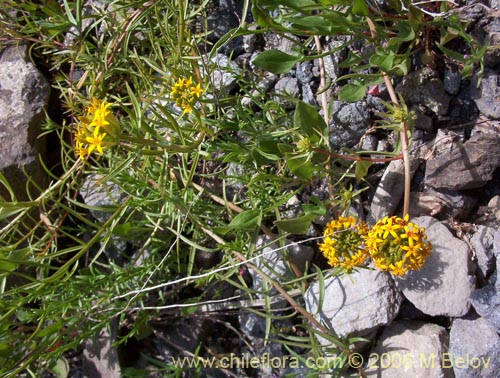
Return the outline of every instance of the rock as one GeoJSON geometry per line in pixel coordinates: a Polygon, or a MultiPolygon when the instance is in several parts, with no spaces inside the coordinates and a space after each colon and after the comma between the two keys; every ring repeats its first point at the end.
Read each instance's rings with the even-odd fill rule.
{"type": "MultiPolygon", "coordinates": [[[[336,332],[339,337],[352,336],[365,336],[376,330],[381,326],[389,324],[397,315],[403,298],[396,289],[393,282],[388,274],[376,270],[362,269],[353,273],[334,277],[325,278],[323,283],[324,289],[324,295],[320,299],[320,285],[318,281],[313,282],[308,289],[305,296],[306,308],[308,312],[315,315],[316,319],[330,329],[336,332]],[[320,301],[323,301],[322,307],[318,308],[320,301]]],[[[323,345],[331,344],[326,339],[318,338],[323,345]]]]}
{"type": "Polygon", "coordinates": [[[493,271],[495,267],[495,263],[493,249],[493,245],[495,234],[498,232],[494,228],[478,225],[475,232],[470,239],[470,243],[474,250],[475,255],[477,259],[477,264],[483,278],[488,278],[493,271]]]}
{"type": "MultiPolygon", "coordinates": [[[[375,192],[370,208],[370,213],[366,215],[368,222],[373,224],[385,216],[392,215],[396,209],[404,193],[404,164],[402,160],[393,160],[388,165],[375,192]]],[[[419,159],[410,159],[411,163],[410,170],[412,177],[418,167],[419,163],[419,159]]]]}
{"type": "Polygon", "coordinates": [[[494,327],[481,317],[477,319],[456,319],[453,323],[450,332],[450,343],[449,352],[450,360],[454,362],[453,367],[456,378],[497,378],[500,371],[500,339],[494,327]]]}
{"type": "Polygon", "coordinates": [[[290,99],[298,98],[300,91],[299,85],[297,79],[289,76],[285,76],[278,80],[275,86],[274,91],[276,95],[278,101],[287,109],[293,109],[295,105],[290,99]]]}
{"type": "Polygon", "coordinates": [[[475,287],[475,278],[472,274],[473,268],[470,258],[470,252],[466,243],[454,237],[446,227],[432,217],[424,216],[410,220],[416,224],[426,229],[427,239],[433,244],[433,251],[420,271],[410,271],[403,277],[395,278],[396,286],[413,305],[427,315],[457,317],[464,316],[470,309],[470,297],[475,287]]]}
{"type": "MultiPolygon", "coordinates": [[[[48,178],[38,158],[44,159],[46,150],[45,139],[39,137],[41,133],[41,126],[45,119],[44,110],[48,103],[50,91],[49,83],[27,57],[27,46],[18,47],[9,47],[2,50],[0,58],[0,171],[5,177],[16,196],[15,201],[26,201],[32,198],[36,198],[39,192],[37,186],[42,189],[48,185],[48,178]],[[32,182],[28,186],[28,193],[26,187],[28,179],[32,182]]],[[[0,196],[6,199],[10,199],[12,195],[0,184],[0,196]]]]}
{"type": "MultiPolygon", "coordinates": [[[[487,285],[486,287],[476,290],[472,294],[472,300],[471,298],[472,305],[477,313],[488,321],[491,325],[495,327],[497,333],[500,333],[500,294],[498,288],[494,285],[487,285]]],[[[498,283],[498,277],[497,279],[497,285],[498,283]]]]}
{"type": "Polygon", "coordinates": [[[411,108],[411,109],[415,114],[416,119],[415,120],[415,127],[418,129],[431,132],[433,129],[433,121],[431,117],[426,114],[425,113],[425,109],[421,109],[423,108],[414,104],[411,108]]]}
{"type": "Polygon", "coordinates": [[[416,378],[453,378],[453,370],[442,363],[446,357],[449,336],[445,328],[434,324],[417,321],[396,321],[384,329],[375,348],[370,354],[368,365],[365,371],[368,378],[376,377],[391,378],[409,377],[416,378]]]}
{"type": "MultiPolygon", "coordinates": [[[[236,86],[237,76],[240,72],[240,68],[226,56],[222,54],[215,54],[209,61],[207,56],[202,60],[207,61],[210,76],[210,80],[212,87],[215,91],[227,94],[236,86]]],[[[202,74],[206,75],[205,69],[203,63],[199,65],[203,67],[202,74]]]]}
{"type": "Polygon", "coordinates": [[[242,181],[243,177],[247,174],[246,169],[243,165],[232,162],[228,164],[226,172],[227,179],[226,180],[227,184],[226,188],[227,192],[227,197],[229,201],[236,201],[239,199],[245,199],[246,195],[247,187],[242,181]]]}
{"type": "Polygon", "coordinates": [[[492,197],[490,201],[488,203],[488,208],[490,208],[493,213],[494,214],[496,219],[500,222],[500,197],[499,195],[495,195],[497,196],[492,197]]]}
{"type": "Polygon", "coordinates": [[[263,93],[267,93],[276,83],[277,77],[275,74],[266,72],[262,78],[257,85],[257,89],[253,90],[250,95],[246,95],[242,98],[241,102],[243,106],[249,107],[255,105],[254,97],[257,97],[263,93]]]}
{"type": "Polygon", "coordinates": [[[361,150],[368,151],[375,151],[377,147],[378,141],[377,137],[376,136],[372,134],[369,134],[365,136],[362,141],[361,150]]]}
{"type": "Polygon", "coordinates": [[[444,88],[449,94],[454,95],[458,94],[459,90],[460,90],[461,80],[461,75],[459,71],[455,70],[445,69],[443,82],[444,88]]]}
{"type": "MultiPolygon", "coordinates": [[[[239,20],[241,17],[241,6],[236,6],[233,0],[224,0],[222,1],[216,1],[212,2],[206,7],[207,11],[206,17],[201,17],[197,22],[202,28],[206,21],[208,32],[208,41],[213,44],[217,43],[220,39],[230,31],[239,26],[239,20]]],[[[243,40],[241,36],[239,36],[224,44],[219,51],[227,55],[237,55],[243,52],[243,40]]]]}
{"type": "Polygon", "coordinates": [[[410,215],[414,217],[422,215],[428,215],[433,216],[440,215],[440,219],[446,219],[450,217],[466,218],[477,202],[476,198],[458,191],[451,191],[443,190],[437,191],[430,188],[424,192],[412,192],[410,196],[410,215]]]}
{"type": "Polygon", "coordinates": [[[450,151],[427,161],[425,176],[425,183],[434,188],[439,188],[455,190],[461,190],[479,188],[483,187],[492,177],[496,168],[500,167],[500,151],[497,149],[500,142],[500,136],[493,134],[480,134],[472,136],[469,140],[450,151]]]}
{"type": "Polygon", "coordinates": [[[346,103],[338,101],[335,101],[333,107],[333,112],[330,127],[330,145],[333,150],[338,150],[343,147],[352,147],[358,143],[360,139],[370,126],[371,118],[366,103],[362,101],[360,101],[353,103],[346,103]]]}
{"type": "Polygon", "coordinates": [[[106,222],[117,208],[128,195],[117,185],[111,181],[103,181],[105,177],[104,175],[96,174],[91,174],[86,176],[80,188],[80,194],[82,197],[85,204],[90,207],[90,212],[95,219],[102,223],[106,222]]]}
{"type": "Polygon", "coordinates": [[[116,341],[117,335],[118,324],[116,320],[112,320],[110,330],[111,328],[111,333],[106,329],[102,329],[95,340],[88,340],[85,342],[82,357],[82,374],[84,378],[120,378],[121,374],[119,362],[118,351],[112,344],[116,341]]]}
{"type": "MultiPolygon", "coordinates": [[[[301,244],[294,243],[285,239],[286,251],[285,253],[278,243],[268,245],[271,241],[269,237],[265,236],[259,236],[256,245],[260,250],[257,252],[262,256],[255,261],[257,267],[269,276],[281,283],[283,280],[297,278],[286,262],[286,258],[298,268],[303,273],[307,265],[312,259],[314,252],[311,247],[301,244]]],[[[249,271],[253,280],[253,289],[261,291],[270,285],[264,283],[263,278],[251,269],[249,271]]],[[[269,295],[277,294],[274,288],[269,295]]]]}
{"type": "Polygon", "coordinates": [[[443,84],[438,77],[438,73],[427,67],[408,73],[395,88],[396,92],[401,94],[405,100],[408,106],[415,105],[423,105],[437,115],[447,115],[450,98],[446,92],[443,84]]]}
{"type": "Polygon", "coordinates": [[[479,87],[477,86],[478,80],[478,75],[474,76],[471,82],[471,95],[481,113],[488,117],[496,119],[500,119],[500,74],[489,69],[485,69],[484,74],[479,87]]]}

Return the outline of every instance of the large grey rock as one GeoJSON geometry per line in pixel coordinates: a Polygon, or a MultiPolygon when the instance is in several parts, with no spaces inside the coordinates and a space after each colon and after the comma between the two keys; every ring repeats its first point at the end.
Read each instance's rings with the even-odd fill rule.
{"type": "MultiPolygon", "coordinates": [[[[277,243],[271,243],[269,236],[259,236],[255,247],[262,249],[257,252],[261,255],[255,262],[256,266],[270,277],[281,283],[283,280],[292,279],[296,277],[288,263],[293,263],[303,273],[307,265],[312,259],[314,252],[311,247],[285,240],[286,250],[277,243]]],[[[248,269],[253,279],[253,289],[258,290],[263,290],[270,285],[264,283],[262,277],[251,269],[248,269]]],[[[270,295],[277,294],[274,288],[270,295]]]]}
{"type": "Polygon", "coordinates": [[[111,322],[110,332],[106,329],[102,329],[99,334],[95,339],[90,339],[85,342],[82,357],[82,374],[84,378],[121,378],[121,371],[119,362],[118,351],[112,344],[116,341],[118,328],[118,323],[114,318],[111,322]]]}
{"type": "Polygon", "coordinates": [[[484,75],[480,84],[479,87],[477,86],[478,78],[476,75],[471,82],[471,96],[475,101],[478,108],[481,113],[491,118],[500,119],[500,73],[487,69],[485,69],[484,75]]]}
{"type": "MultiPolygon", "coordinates": [[[[45,118],[44,111],[49,99],[50,87],[46,79],[27,58],[27,47],[8,47],[1,52],[0,61],[0,170],[10,184],[18,200],[27,200],[26,185],[28,179],[43,188],[47,183],[47,177],[39,161],[39,157],[45,158],[45,140],[40,138],[42,124],[45,118]],[[23,171],[23,166],[27,176],[23,171]]],[[[8,199],[10,195],[5,191],[3,185],[0,185],[0,194],[8,199]]],[[[34,185],[29,185],[30,194],[36,197],[37,191],[34,185]]]]}
{"type": "Polygon", "coordinates": [[[482,277],[488,277],[492,273],[495,266],[494,254],[493,247],[495,235],[498,231],[494,229],[495,228],[478,225],[476,227],[476,231],[470,239],[470,243],[474,250],[475,255],[477,260],[478,269],[480,270],[482,277]]]}
{"type": "Polygon", "coordinates": [[[105,176],[98,174],[91,174],[86,176],[80,188],[80,194],[82,197],[85,204],[90,207],[90,212],[95,219],[102,223],[105,223],[116,209],[120,205],[127,195],[119,186],[111,181],[104,181],[105,176]]]}
{"type": "Polygon", "coordinates": [[[384,329],[375,348],[371,353],[366,370],[366,376],[372,378],[399,378],[403,377],[420,378],[453,378],[453,373],[451,366],[447,366],[443,363],[447,355],[448,339],[448,334],[445,328],[434,324],[417,321],[396,321],[384,329]]]}
{"type": "Polygon", "coordinates": [[[498,287],[491,284],[477,290],[472,293],[472,304],[476,312],[488,321],[491,325],[495,327],[497,332],[500,333],[500,293],[498,287]]]}
{"type": "Polygon", "coordinates": [[[453,322],[450,333],[449,362],[453,364],[455,378],[497,378],[500,371],[500,338],[497,333],[495,328],[483,318],[473,319],[457,319],[453,322]]]}
{"type": "MultiPolygon", "coordinates": [[[[222,54],[215,54],[210,60],[207,55],[204,60],[206,63],[210,77],[211,87],[218,92],[227,93],[233,89],[236,85],[237,77],[239,75],[240,69],[235,62],[231,61],[228,57],[222,54]]],[[[202,74],[207,75],[205,68],[205,64],[203,64],[202,74]]]]}
{"type": "Polygon", "coordinates": [[[491,180],[494,172],[500,165],[500,153],[498,146],[500,143],[500,137],[496,134],[476,134],[463,144],[459,144],[449,152],[442,154],[426,162],[425,183],[433,188],[442,189],[461,190],[479,188],[483,187],[487,182],[491,180]]]}
{"type": "Polygon", "coordinates": [[[360,139],[370,126],[371,118],[366,104],[364,101],[360,101],[353,103],[346,103],[338,101],[335,101],[333,107],[333,113],[329,128],[330,128],[330,145],[333,150],[337,150],[343,147],[352,147],[358,143],[360,139]]]}
{"type": "MultiPolygon", "coordinates": [[[[316,281],[310,285],[305,295],[306,307],[308,311],[315,316],[317,320],[342,337],[349,335],[365,336],[382,326],[390,323],[397,315],[402,301],[402,297],[395,287],[393,282],[388,274],[380,271],[366,269],[362,269],[351,274],[345,274],[340,276],[327,278],[323,281],[324,289],[324,296],[320,299],[320,283],[316,281]],[[322,308],[319,307],[322,300],[322,308]]],[[[325,346],[331,343],[319,337],[320,342],[325,346]]]]}
{"type": "Polygon", "coordinates": [[[300,92],[298,81],[295,77],[285,76],[280,79],[277,82],[274,89],[277,99],[286,109],[293,109],[295,103],[289,99],[297,98],[300,92]]]}
{"type": "Polygon", "coordinates": [[[405,76],[401,82],[395,87],[396,91],[402,95],[408,105],[423,105],[437,115],[443,115],[447,114],[450,100],[449,96],[446,92],[443,84],[438,77],[438,73],[429,68],[422,68],[422,69],[414,71],[405,76]]]}
{"type": "Polygon", "coordinates": [[[396,286],[413,305],[427,315],[457,317],[464,316],[470,309],[470,297],[475,287],[475,277],[471,274],[474,270],[469,249],[466,243],[454,237],[448,229],[438,221],[431,217],[424,216],[410,220],[416,224],[426,229],[427,239],[433,244],[433,251],[420,271],[410,271],[403,277],[395,279],[396,286]]]}
{"type": "MultiPolygon", "coordinates": [[[[389,216],[393,214],[404,194],[404,186],[405,172],[403,160],[393,160],[388,165],[375,192],[370,208],[370,213],[366,215],[368,222],[373,224],[385,216],[389,216]]],[[[419,165],[418,159],[411,159],[410,166],[410,173],[412,177],[419,165]]]]}

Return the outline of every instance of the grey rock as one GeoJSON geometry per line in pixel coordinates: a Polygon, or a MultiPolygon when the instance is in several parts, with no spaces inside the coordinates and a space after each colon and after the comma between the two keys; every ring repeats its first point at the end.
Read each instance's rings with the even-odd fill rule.
{"type": "MultiPolygon", "coordinates": [[[[351,274],[345,274],[340,276],[325,278],[323,283],[324,287],[324,296],[320,299],[320,284],[316,281],[311,284],[305,295],[306,308],[311,314],[315,314],[316,319],[341,337],[349,335],[364,336],[391,322],[396,316],[403,298],[396,289],[389,275],[383,272],[366,269],[362,269],[351,274]],[[319,309],[321,299],[323,303],[319,309]]],[[[331,343],[319,337],[320,342],[324,345],[331,343]]]]}
{"type": "Polygon", "coordinates": [[[246,194],[247,188],[243,182],[243,178],[246,174],[246,169],[242,164],[232,163],[229,163],[226,172],[227,180],[227,185],[226,187],[228,199],[231,201],[238,199],[246,198],[246,194]]]}
{"type": "Polygon", "coordinates": [[[433,122],[432,118],[425,113],[425,109],[422,109],[422,107],[415,105],[411,107],[411,109],[415,114],[415,128],[426,131],[430,131],[429,132],[433,130],[433,122]]]}
{"type": "Polygon", "coordinates": [[[294,102],[290,99],[298,98],[300,91],[298,81],[295,77],[285,76],[278,80],[275,86],[274,91],[276,95],[278,101],[280,101],[285,108],[290,109],[294,109],[294,102]]]}
{"type": "Polygon", "coordinates": [[[243,97],[241,102],[243,106],[249,107],[255,104],[253,98],[257,97],[263,93],[267,93],[275,84],[277,80],[277,75],[267,72],[266,72],[264,76],[257,85],[257,89],[253,90],[250,95],[246,95],[243,97]]]}
{"type": "Polygon", "coordinates": [[[384,329],[374,349],[371,353],[366,370],[367,377],[372,378],[378,377],[389,378],[411,377],[416,378],[453,378],[453,370],[442,363],[446,357],[449,337],[445,328],[434,324],[417,321],[395,321],[384,329]]]}
{"type": "Polygon", "coordinates": [[[493,248],[494,239],[497,232],[498,231],[493,228],[480,225],[476,225],[476,231],[470,239],[470,243],[474,250],[475,255],[477,259],[477,264],[483,278],[484,277],[488,277],[493,271],[495,267],[495,262],[493,248]]]}
{"type": "Polygon", "coordinates": [[[346,103],[338,101],[335,101],[333,105],[333,110],[332,119],[329,127],[330,129],[330,145],[333,150],[337,150],[343,147],[352,147],[358,143],[360,139],[370,126],[371,118],[366,104],[364,101],[360,101],[353,103],[346,103]]]}
{"type": "Polygon", "coordinates": [[[500,74],[495,71],[488,69],[484,69],[484,75],[479,86],[477,86],[478,78],[476,74],[471,81],[471,95],[481,113],[488,117],[496,119],[500,119],[500,74]]]}
{"type": "Polygon", "coordinates": [[[113,319],[111,322],[110,331],[106,329],[102,329],[96,339],[87,340],[84,345],[82,356],[82,374],[84,378],[121,378],[121,371],[117,349],[112,345],[116,340],[117,336],[118,326],[117,320],[113,319]]]}
{"type": "Polygon", "coordinates": [[[365,136],[362,141],[361,150],[368,151],[375,151],[377,147],[378,141],[377,137],[376,136],[372,134],[369,134],[365,136]]]}
{"type": "Polygon", "coordinates": [[[497,221],[500,222],[500,196],[496,195],[498,196],[494,196],[490,201],[489,200],[488,207],[490,210],[494,215],[497,221]]]}
{"type": "MultiPolygon", "coordinates": [[[[256,245],[259,250],[258,252],[261,256],[257,259],[255,263],[257,267],[269,276],[279,282],[296,277],[288,263],[293,263],[303,273],[307,265],[312,259],[314,252],[312,248],[302,244],[294,243],[285,239],[286,251],[277,243],[271,243],[269,236],[259,236],[256,245]]],[[[267,286],[260,275],[259,275],[251,269],[248,269],[253,279],[253,289],[261,291],[267,286]]],[[[276,294],[274,288],[271,295],[276,294]]]]}
{"type": "Polygon", "coordinates": [[[497,149],[500,142],[500,136],[493,134],[484,134],[480,135],[475,135],[463,144],[459,143],[457,147],[450,151],[427,161],[425,175],[425,183],[434,188],[441,189],[461,190],[479,188],[483,187],[491,178],[496,168],[500,167],[500,151],[497,149]]]}
{"type": "Polygon", "coordinates": [[[410,271],[403,277],[395,278],[396,286],[413,305],[427,315],[458,317],[463,316],[469,312],[471,295],[475,288],[475,278],[472,274],[474,267],[471,262],[469,249],[466,243],[454,237],[448,229],[438,221],[431,217],[425,216],[410,220],[426,230],[427,238],[433,245],[433,251],[420,271],[410,271]]]}
{"type": "MultiPolygon", "coordinates": [[[[210,75],[210,81],[213,89],[218,92],[227,93],[233,89],[236,85],[237,77],[241,71],[235,62],[230,61],[228,57],[222,54],[215,54],[209,61],[207,56],[203,61],[207,61],[210,75]]],[[[206,76],[205,68],[203,68],[202,73],[206,76]]],[[[205,67],[202,63],[201,67],[205,67]]]]}
{"type": "Polygon", "coordinates": [[[460,89],[461,79],[461,75],[459,71],[455,70],[445,69],[443,82],[444,88],[449,94],[454,95],[458,94],[458,93],[460,89]]]}
{"type": "MultiPolygon", "coordinates": [[[[41,131],[41,125],[45,118],[44,111],[48,103],[50,87],[47,81],[34,65],[27,58],[27,47],[8,47],[2,51],[0,59],[0,171],[6,178],[16,195],[18,201],[28,200],[30,196],[35,199],[39,190],[32,184],[28,184],[30,195],[26,191],[26,184],[29,179],[41,188],[47,187],[48,179],[39,160],[39,156],[45,158],[46,147],[44,138],[39,138],[41,131]]],[[[9,194],[1,184],[0,187],[0,195],[7,199],[11,198],[9,194]]]]}
{"type": "Polygon", "coordinates": [[[450,332],[449,360],[454,362],[453,367],[456,378],[497,378],[500,371],[500,338],[497,333],[495,328],[482,317],[477,319],[456,319],[453,323],[450,332]]]}
{"type": "MultiPolygon", "coordinates": [[[[498,288],[494,285],[488,285],[483,288],[477,290],[472,293],[472,300],[471,298],[472,305],[477,313],[484,318],[493,326],[496,328],[497,333],[500,333],[500,294],[498,288]]],[[[498,278],[497,281],[498,284],[498,278]]]]}
{"type": "Polygon", "coordinates": [[[434,190],[430,188],[421,193],[412,193],[411,195],[410,216],[426,215],[435,216],[439,214],[441,218],[457,217],[462,219],[467,217],[477,202],[477,198],[458,191],[434,190]]]}
{"type": "MultiPolygon", "coordinates": [[[[370,213],[366,215],[368,222],[373,224],[378,220],[386,216],[392,215],[396,209],[404,193],[404,164],[402,160],[393,160],[388,165],[375,192],[370,208],[370,213]]],[[[419,163],[418,159],[411,159],[410,170],[412,177],[418,167],[419,163]]]]}
{"type": "Polygon", "coordinates": [[[443,85],[436,72],[429,68],[422,68],[422,69],[414,71],[405,76],[402,80],[396,87],[396,92],[401,94],[409,106],[416,104],[422,104],[437,115],[447,115],[450,98],[446,92],[443,85]]]}
{"type": "MultiPolygon", "coordinates": [[[[229,0],[225,1],[218,1],[210,2],[206,8],[208,14],[204,17],[200,17],[197,21],[201,26],[206,22],[208,32],[208,41],[215,44],[226,34],[232,29],[238,27],[241,16],[241,6],[237,6],[233,0],[229,0]]],[[[237,55],[244,51],[243,48],[243,38],[238,36],[222,46],[219,51],[227,55],[237,55]]]]}
{"type": "Polygon", "coordinates": [[[102,223],[106,222],[119,205],[123,202],[127,195],[120,187],[111,181],[104,181],[105,176],[98,174],[92,174],[87,176],[86,176],[80,188],[80,194],[82,197],[85,204],[91,207],[90,212],[95,219],[102,223]]]}

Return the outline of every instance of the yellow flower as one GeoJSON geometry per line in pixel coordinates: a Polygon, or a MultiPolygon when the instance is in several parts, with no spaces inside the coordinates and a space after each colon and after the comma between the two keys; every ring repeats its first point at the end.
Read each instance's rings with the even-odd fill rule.
{"type": "Polygon", "coordinates": [[[380,269],[385,271],[389,271],[398,276],[403,276],[409,270],[418,270],[424,265],[426,258],[430,255],[432,248],[431,243],[426,241],[425,230],[414,223],[409,222],[408,214],[403,219],[396,216],[386,217],[378,221],[372,229],[367,233],[366,244],[369,253],[376,266],[380,269]]]}
{"type": "Polygon", "coordinates": [[[329,222],[325,228],[324,235],[324,242],[319,244],[319,249],[328,261],[329,265],[333,267],[341,267],[348,272],[355,267],[363,264],[368,256],[364,246],[364,239],[366,235],[367,229],[366,225],[350,215],[349,217],[340,217],[336,220],[329,222]]]}
{"type": "Polygon", "coordinates": [[[201,97],[204,92],[199,82],[195,87],[191,76],[188,79],[184,78],[179,78],[178,80],[172,87],[170,94],[176,105],[183,109],[183,113],[192,113],[194,105],[201,97]]]}
{"type": "Polygon", "coordinates": [[[93,136],[86,137],[86,141],[89,143],[88,154],[92,153],[93,150],[97,148],[98,152],[102,154],[103,152],[102,144],[103,140],[106,135],[106,133],[101,134],[97,133],[99,132],[99,128],[97,126],[94,130],[93,136]]]}
{"type": "Polygon", "coordinates": [[[120,127],[117,120],[109,108],[113,105],[105,100],[101,100],[96,98],[92,98],[90,104],[87,108],[85,115],[78,117],[79,122],[76,129],[75,136],[75,152],[82,160],[89,155],[95,150],[102,154],[104,149],[117,144],[120,136],[120,127]],[[99,132],[104,129],[104,132],[99,132]]]}

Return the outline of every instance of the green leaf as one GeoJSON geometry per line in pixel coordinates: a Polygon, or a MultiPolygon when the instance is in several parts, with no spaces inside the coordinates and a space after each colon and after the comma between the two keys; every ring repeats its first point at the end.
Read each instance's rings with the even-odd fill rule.
{"type": "Polygon", "coordinates": [[[288,73],[293,66],[302,59],[302,56],[293,56],[278,50],[269,50],[263,52],[256,57],[253,62],[256,66],[267,71],[278,74],[283,73],[288,73]]]}
{"type": "Polygon", "coordinates": [[[299,178],[309,180],[312,178],[313,174],[317,169],[311,162],[308,154],[285,153],[285,160],[290,171],[299,178]]]}
{"type": "Polygon", "coordinates": [[[353,0],[352,13],[356,15],[365,16],[367,16],[369,13],[369,9],[365,1],[366,0],[353,0]]]}
{"type": "Polygon", "coordinates": [[[70,368],[69,364],[66,358],[62,357],[60,357],[50,368],[49,370],[58,378],[67,378],[69,374],[70,368]]]}
{"type": "Polygon", "coordinates": [[[345,85],[340,89],[338,97],[340,101],[353,102],[363,99],[366,93],[367,87],[364,85],[357,83],[350,83],[345,85]]]}
{"type": "Polygon", "coordinates": [[[366,175],[367,174],[369,169],[373,162],[362,160],[356,162],[355,171],[355,176],[357,180],[357,181],[361,181],[366,175]]]}
{"type": "Polygon", "coordinates": [[[382,71],[387,72],[391,71],[396,54],[395,53],[391,51],[387,51],[387,52],[380,49],[377,49],[376,53],[370,57],[369,61],[371,65],[376,66],[378,66],[382,71]]]}
{"type": "Polygon", "coordinates": [[[247,210],[234,217],[230,224],[226,226],[216,227],[213,229],[217,232],[224,234],[230,231],[235,230],[252,231],[255,227],[260,225],[262,214],[260,210],[247,210]]]}
{"type": "Polygon", "coordinates": [[[327,139],[327,135],[328,129],[323,117],[321,117],[317,108],[304,102],[300,101],[297,104],[294,114],[294,127],[302,131],[308,136],[311,143],[316,146],[321,146],[327,139]]]}
{"type": "Polygon", "coordinates": [[[292,219],[278,220],[273,223],[282,230],[291,234],[300,235],[304,235],[307,231],[311,223],[317,216],[316,214],[306,214],[299,217],[292,219]]]}
{"type": "Polygon", "coordinates": [[[411,41],[416,38],[415,37],[415,33],[410,23],[406,21],[402,20],[401,20],[397,23],[398,33],[396,38],[399,39],[397,40],[408,42],[406,41],[411,41]]]}
{"type": "Polygon", "coordinates": [[[63,326],[63,321],[59,321],[59,322],[53,324],[46,327],[36,334],[36,336],[41,338],[47,336],[56,332],[60,330],[63,326]]]}

